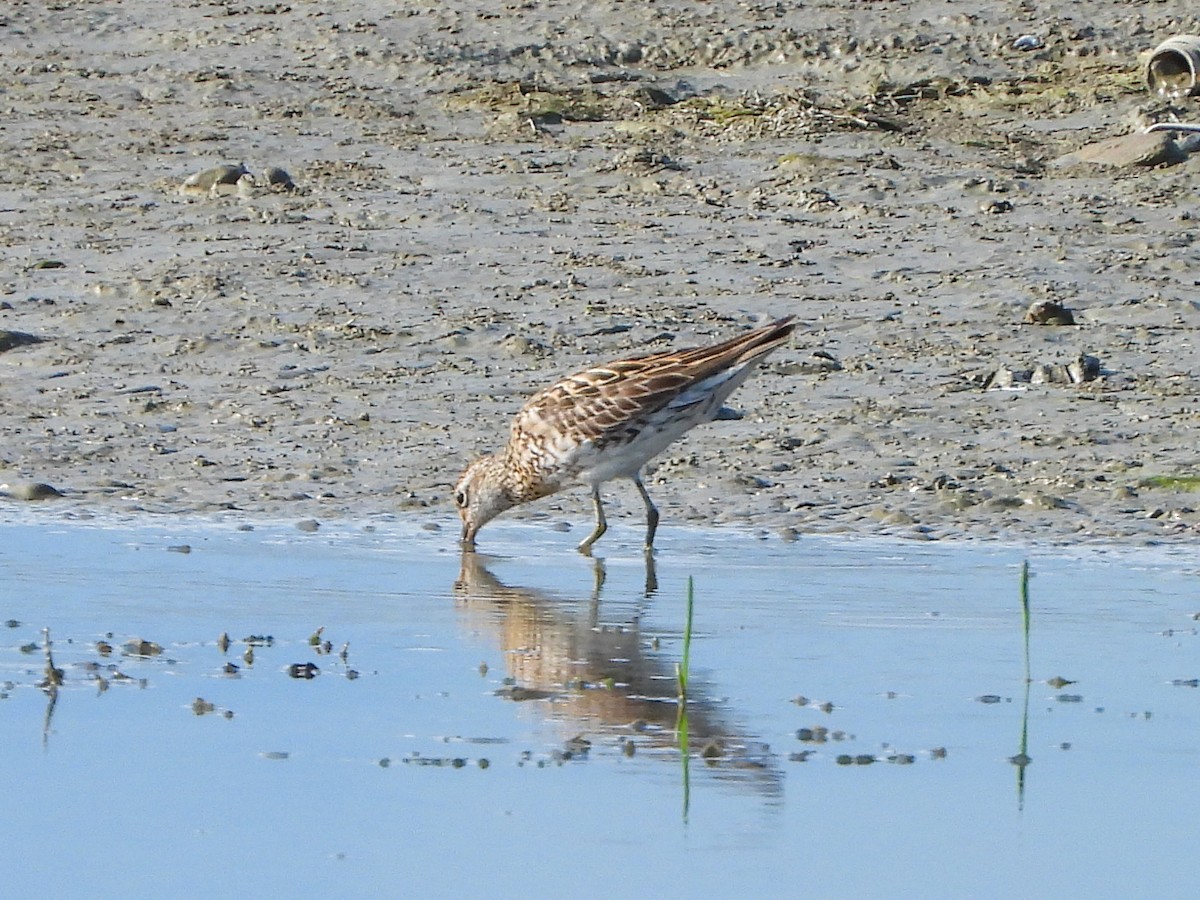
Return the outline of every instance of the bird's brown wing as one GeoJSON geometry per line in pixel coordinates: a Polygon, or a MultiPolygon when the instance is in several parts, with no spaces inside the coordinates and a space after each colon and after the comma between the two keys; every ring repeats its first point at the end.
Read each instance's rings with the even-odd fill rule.
{"type": "Polygon", "coordinates": [[[577,372],[535,394],[513,420],[512,437],[527,440],[531,437],[547,439],[569,435],[578,440],[602,443],[671,403],[690,387],[724,370],[735,368],[765,355],[785,341],[795,327],[790,316],[716,345],[672,351],[603,364],[577,372]]]}

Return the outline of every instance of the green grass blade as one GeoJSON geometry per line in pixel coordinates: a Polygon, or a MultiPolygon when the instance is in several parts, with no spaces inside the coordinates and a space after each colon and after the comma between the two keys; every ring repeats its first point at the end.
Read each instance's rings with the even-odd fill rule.
{"type": "Polygon", "coordinates": [[[676,726],[681,756],[682,772],[682,813],[683,823],[687,824],[690,807],[690,761],[688,716],[686,704],[681,704],[678,711],[676,726]]]}
{"type": "Polygon", "coordinates": [[[693,627],[694,599],[694,586],[693,577],[689,576],[687,586],[687,604],[686,619],[681,660],[676,666],[676,670],[679,690],[678,695],[681,703],[686,703],[688,683],[690,668],[690,649],[693,627]]]}
{"type": "Polygon", "coordinates": [[[1027,560],[1023,562],[1020,583],[1020,593],[1023,615],[1025,676],[1027,684],[1031,679],[1030,656],[1030,641],[1031,619],[1029,593],[1029,564],[1027,560]]]}

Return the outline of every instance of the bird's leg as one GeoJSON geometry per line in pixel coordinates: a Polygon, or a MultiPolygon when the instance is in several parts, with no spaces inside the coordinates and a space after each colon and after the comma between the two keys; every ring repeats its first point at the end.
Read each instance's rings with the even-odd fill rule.
{"type": "Polygon", "coordinates": [[[595,626],[599,625],[599,605],[602,592],[606,579],[606,567],[602,558],[591,557],[593,566],[594,583],[589,608],[589,626],[595,626]]]}
{"type": "Polygon", "coordinates": [[[644,555],[645,569],[645,588],[644,597],[647,599],[651,598],[658,590],[658,583],[657,579],[655,558],[652,550],[648,550],[644,555]]]}
{"type": "Polygon", "coordinates": [[[603,508],[598,485],[592,489],[592,498],[596,515],[596,526],[592,532],[578,547],[578,551],[586,555],[591,555],[591,546],[607,531],[607,524],[603,508]]]}
{"type": "Polygon", "coordinates": [[[636,472],[631,477],[639,492],[646,508],[647,518],[647,528],[645,542],[645,550],[650,552],[653,548],[653,543],[659,519],[659,513],[651,499],[641,479],[640,472],[636,472]]]}

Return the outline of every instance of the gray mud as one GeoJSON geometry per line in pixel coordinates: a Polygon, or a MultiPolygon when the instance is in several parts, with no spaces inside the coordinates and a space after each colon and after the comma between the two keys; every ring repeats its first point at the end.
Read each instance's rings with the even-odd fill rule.
{"type": "MultiPolygon", "coordinates": [[[[763,318],[795,313],[805,326],[734,399],[746,417],[699,428],[650,467],[647,484],[671,522],[734,522],[782,532],[883,531],[922,537],[1194,538],[1197,447],[1197,158],[1181,151],[1173,165],[1051,165],[1064,154],[1155,120],[1200,118],[1193,98],[1170,107],[1146,93],[1141,68],[1156,42],[1200,27],[1185,3],[995,3],[969,13],[956,3],[810,4],[448,3],[136,3],[26,4],[0,14],[6,48],[0,72],[0,329],[21,336],[0,343],[0,478],[11,494],[74,509],[334,518],[421,509],[438,521],[450,515],[449,486],[468,458],[499,443],[522,398],[549,380],[595,360],[714,341],[763,318]],[[1043,300],[1070,308],[1075,326],[1025,324],[1026,309],[1043,300]],[[1098,361],[1098,376],[1079,383],[1049,377],[1085,355],[1098,361]],[[219,166],[245,166],[250,177],[210,176],[183,182],[219,166]]],[[[584,525],[590,513],[584,491],[526,509],[584,525]]],[[[642,511],[633,489],[611,490],[614,526],[642,511]]]]}

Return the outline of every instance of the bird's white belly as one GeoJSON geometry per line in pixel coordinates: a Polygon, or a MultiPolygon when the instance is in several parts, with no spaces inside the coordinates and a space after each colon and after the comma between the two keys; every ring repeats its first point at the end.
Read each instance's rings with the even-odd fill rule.
{"type": "Polygon", "coordinates": [[[693,427],[712,419],[720,405],[718,401],[712,408],[691,409],[683,416],[661,413],[643,426],[636,436],[625,443],[610,442],[599,449],[589,441],[576,449],[573,462],[578,472],[574,480],[594,486],[615,478],[631,477],[647,462],[661,453],[693,427]]]}

